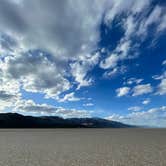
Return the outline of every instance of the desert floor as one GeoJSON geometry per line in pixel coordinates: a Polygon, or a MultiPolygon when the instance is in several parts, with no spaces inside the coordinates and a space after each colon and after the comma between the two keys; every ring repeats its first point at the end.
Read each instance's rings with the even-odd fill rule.
{"type": "Polygon", "coordinates": [[[0,166],[166,166],[166,129],[0,129],[0,166]]]}

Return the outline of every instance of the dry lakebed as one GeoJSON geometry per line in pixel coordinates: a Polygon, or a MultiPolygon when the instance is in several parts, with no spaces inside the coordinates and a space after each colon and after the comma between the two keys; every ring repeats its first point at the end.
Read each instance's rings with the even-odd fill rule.
{"type": "Polygon", "coordinates": [[[128,129],[0,129],[0,166],[166,166],[166,129],[139,129],[132,128],[128,129]]]}

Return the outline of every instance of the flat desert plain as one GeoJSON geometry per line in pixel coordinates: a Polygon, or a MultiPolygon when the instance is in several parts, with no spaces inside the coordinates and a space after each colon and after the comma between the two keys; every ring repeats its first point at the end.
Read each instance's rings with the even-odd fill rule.
{"type": "Polygon", "coordinates": [[[0,129],[0,166],[166,166],[166,129],[0,129]]]}

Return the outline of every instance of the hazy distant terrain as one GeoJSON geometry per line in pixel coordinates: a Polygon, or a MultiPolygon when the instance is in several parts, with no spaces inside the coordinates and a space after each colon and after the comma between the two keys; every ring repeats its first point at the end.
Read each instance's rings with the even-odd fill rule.
{"type": "Polygon", "coordinates": [[[166,129],[137,129],[132,128],[128,129],[0,129],[0,166],[166,166],[166,129]]]}

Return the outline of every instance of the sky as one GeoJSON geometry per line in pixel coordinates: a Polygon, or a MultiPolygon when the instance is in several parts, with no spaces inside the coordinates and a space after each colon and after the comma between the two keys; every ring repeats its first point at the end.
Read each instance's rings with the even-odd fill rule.
{"type": "Polygon", "coordinates": [[[83,0],[49,0],[45,1],[41,0],[1,0],[0,5],[0,113],[17,112],[25,115],[40,116],[61,116],[65,118],[78,117],[99,117],[136,125],[162,127],[166,127],[166,11],[166,1],[162,0],[130,0],[126,1],[122,0],[83,0]]]}

